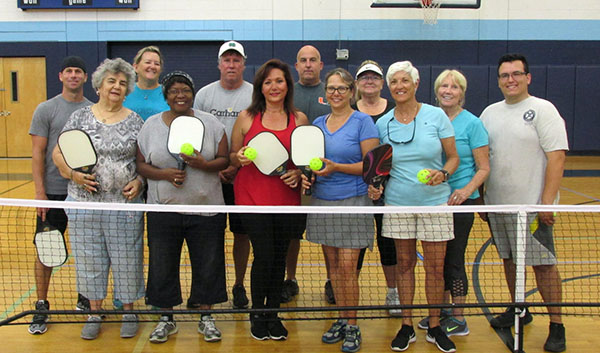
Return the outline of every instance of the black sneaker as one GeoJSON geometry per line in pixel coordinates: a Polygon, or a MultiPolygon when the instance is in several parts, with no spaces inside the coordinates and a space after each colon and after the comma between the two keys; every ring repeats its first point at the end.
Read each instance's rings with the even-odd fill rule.
{"type": "Polygon", "coordinates": [[[267,324],[267,328],[270,339],[277,340],[286,340],[288,336],[288,331],[283,325],[280,318],[276,316],[268,318],[267,324]]]}
{"type": "Polygon", "coordinates": [[[285,280],[283,283],[281,298],[281,302],[283,303],[287,303],[291,301],[299,292],[299,287],[296,279],[292,279],[290,280],[285,280]]]}
{"type": "Polygon", "coordinates": [[[394,351],[404,351],[408,349],[410,343],[414,343],[416,340],[416,335],[413,327],[408,325],[402,325],[401,329],[398,332],[396,336],[393,340],[391,344],[391,349],[394,351]]]}
{"type": "Polygon", "coordinates": [[[250,314],[251,328],[251,334],[252,338],[256,339],[261,341],[270,339],[270,335],[267,324],[267,321],[264,315],[260,314],[250,314]]]}
{"type": "Polygon", "coordinates": [[[440,326],[436,326],[427,330],[426,340],[431,343],[435,344],[440,351],[448,353],[456,351],[456,347],[454,343],[450,340],[442,330],[440,326]]]}
{"type": "Polygon", "coordinates": [[[84,296],[82,294],[78,293],[78,300],[76,306],[76,310],[85,311],[89,311],[90,309],[90,303],[88,299],[84,296]]]}
{"type": "Polygon", "coordinates": [[[35,311],[43,311],[40,313],[34,314],[32,321],[27,331],[31,334],[44,334],[47,330],[47,324],[46,324],[49,319],[49,315],[42,313],[45,311],[49,311],[50,305],[48,301],[44,300],[38,300],[35,304],[35,311]]]}
{"type": "Polygon", "coordinates": [[[551,352],[562,352],[566,350],[566,343],[565,328],[563,324],[559,324],[550,322],[549,334],[546,341],[544,346],[544,350],[551,352]]]}
{"type": "MultiPolygon", "coordinates": [[[[490,320],[490,325],[494,328],[509,328],[514,326],[515,307],[511,306],[503,313],[497,316],[490,320]]],[[[526,312],[524,317],[521,319],[524,326],[532,322],[533,318],[531,314],[527,308],[525,308],[526,312]]]]}
{"type": "Polygon", "coordinates": [[[240,284],[238,284],[233,286],[232,290],[233,298],[233,308],[239,309],[243,309],[248,307],[249,301],[244,286],[240,284]]]}
{"type": "Polygon", "coordinates": [[[336,302],[334,294],[332,285],[330,280],[327,280],[324,287],[326,299],[329,304],[335,304],[336,302]]]}

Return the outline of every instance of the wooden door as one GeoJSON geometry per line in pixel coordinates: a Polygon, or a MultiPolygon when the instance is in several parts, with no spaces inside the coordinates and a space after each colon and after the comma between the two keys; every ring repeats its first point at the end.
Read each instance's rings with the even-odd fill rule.
{"type": "Polygon", "coordinates": [[[31,157],[31,139],[28,133],[33,113],[39,103],[47,99],[46,90],[46,68],[45,57],[32,57],[30,58],[0,58],[0,157],[31,157]]]}

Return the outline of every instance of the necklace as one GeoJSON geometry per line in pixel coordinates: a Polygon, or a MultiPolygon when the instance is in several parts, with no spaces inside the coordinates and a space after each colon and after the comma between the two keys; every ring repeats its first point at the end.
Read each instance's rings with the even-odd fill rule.
{"type": "Polygon", "coordinates": [[[399,115],[397,118],[395,113],[394,116],[397,120],[398,120],[403,123],[408,123],[413,120],[416,116],[419,109],[419,104],[417,103],[416,107],[415,105],[414,114],[412,115],[408,114],[404,114],[409,116],[408,117],[404,117],[399,115]]]}
{"type": "Polygon", "coordinates": [[[110,110],[106,110],[104,111],[97,105],[96,104],[95,109],[99,118],[102,123],[112,122],[115,118],[120,116],[119,112],[120,113],[123,107],[124,106],[120,106],[117,110],[112,111],[110,110]]]}

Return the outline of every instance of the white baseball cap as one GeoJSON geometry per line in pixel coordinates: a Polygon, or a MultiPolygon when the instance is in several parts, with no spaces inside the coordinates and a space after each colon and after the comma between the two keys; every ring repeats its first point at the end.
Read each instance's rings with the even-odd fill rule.
{"type": "Polygon", "coordinates": [[[369,71],[375,72],[376,73],[382,77],[383,77],[383,74],[380,68],[376,65],[369,63],[368,63],[359,68],[359,69],[356,74],[355,78],[358,79],[358,76],[364,72],[369,71]]]}
{"type": "Polygon", "coordinates": [[[241,55],[245,59],[246,57],[243,46],[239,43],[235,41],[230,41],[223,43],[219,50],[218,57],[219,58],[227,51],[231,50],[235,51],[241,55]]]}

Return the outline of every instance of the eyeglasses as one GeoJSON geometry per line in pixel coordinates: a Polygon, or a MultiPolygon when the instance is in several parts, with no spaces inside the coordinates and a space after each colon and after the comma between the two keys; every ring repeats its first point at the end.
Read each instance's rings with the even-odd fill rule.
{"type": "Polygon", "coordinates": [[[327,86],[326,88],[326,92],[330,94],[333,94],[336,90],[339,94],[343,94],[342,95],[349,91],[350,88],[347,86],[334,87],[332,86],[327,86]]]}
{"type": "Polygon", "coordinates": [[[364,75],[366,76],[361,76],[357,79],[360,81],[379,81],[383,79],[382,77],[378,76],[364,75]]]}
{"type": "Polygon", "coordinates": [[[193,91],[191,89],[187,88],[183,89],[170,89],[166,92],[170,95],[180,95],[178,94],[188,95],[193,94],[193,91]]]}
{"type": "Polygon", "coordinates": [[[511,73],[503,73],[498,75],[499,79],[502,80],[508,80],[510,76],[511,77],[514,79],[518,79],[526,75],[527,75],[527,73],[522,71],[515,71],[511,73]]]}
{"type": "Polygon", "coordinates": [[[399,144],[407,144],[413,141],[415,136],[416,128],[416,115],[413,121],[413,128],[412,135],[410,139],[406,141],[397,141],[393,139],[391,134],[390,133],[390,124],[395,118],[393,115],[392,118],[388,121],[387,126],[387,134],[388,138],[392,143],[399,144]]]}

